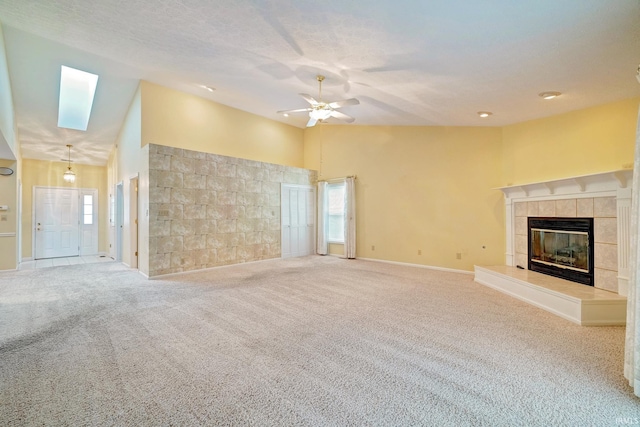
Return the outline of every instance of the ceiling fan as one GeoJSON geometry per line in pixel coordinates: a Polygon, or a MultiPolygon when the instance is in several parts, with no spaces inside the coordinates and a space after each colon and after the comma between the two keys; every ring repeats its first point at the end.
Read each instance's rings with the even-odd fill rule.
{"type": "Polygon", "coordinates": [[[319,95],[318,100],[307,94],[302,93],[298,94],[303,97],[311,106],[308,108],[278,111],[277,113],[287,115],[290,113],[309,112],[309,120],[306,126],[311,127],[332,117],[346,122],[351,123],[355,120],[354,118],[337,110],[339,108],[351,105],[358,105],[359,101],[355,98],[327,103],[322,101],[322,83],[325,77],[321,75],[317,75],[316,78],[319,84],[319,95]]]}

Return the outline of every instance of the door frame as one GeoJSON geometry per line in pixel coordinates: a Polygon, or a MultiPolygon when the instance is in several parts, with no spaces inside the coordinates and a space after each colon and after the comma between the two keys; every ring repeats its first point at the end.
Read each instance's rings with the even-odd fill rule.
{"type": "Polygon", "coordinates": [[[138,268],[138,244],[139,240],[138,221],[138,203],[139,205],[138,195],[139,175],[130,178],[129,187],[129,213],[130,253],[129,257],[130,261],[130,268],[138,268]]]}
{"type": "MultiPolygon", "coordinates": [[[[21,179],[18,179],[18,193],[17,216],[16,236],[17,246],[17,260],[18,264],[22,262],[22,224],[23,202],[22,187],[22,183],[21,179]]],[[[32,247],[34,250],[36,249],[32,247]]]]}
{"type": "Polygon", "coordinates": [[[116,193],[115,208],[116,212],[115,213],[115,237],[116,251],[115,249],[116,257],[116,261],[122,262],[123,246],[123,237],[124,215],[124,185],[122,181],[116,184],[115,195],[116,193]]]}

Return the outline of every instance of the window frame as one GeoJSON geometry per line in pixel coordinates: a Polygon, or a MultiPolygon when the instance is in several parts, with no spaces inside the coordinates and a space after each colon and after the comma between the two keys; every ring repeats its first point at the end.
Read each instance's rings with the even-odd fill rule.
{"type": "Polygon", "coordinates": [[[327,211],[326,209],[327,214],[326,229],[327,243],[334,244],[345,244],[345,233],[344,224],[346,212],[346,184],[345,180],[340,182],[327,183],[327,211]],[[330,206],[331,192],[341,188],[343,197],[342,210],[341,214],[336,214],[332,215],[330,213],[331,208],[330,206]],[[341,239],[333,237],[331,231],[332,230],[330,217],[334,216],[338,216],[339,215],[341,216],[341,225],[342,235],[341,239]]]}

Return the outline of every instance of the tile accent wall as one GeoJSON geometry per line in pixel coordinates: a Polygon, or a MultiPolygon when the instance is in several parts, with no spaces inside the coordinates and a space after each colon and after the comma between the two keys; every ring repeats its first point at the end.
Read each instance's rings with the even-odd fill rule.
{"type": "Polygon", "coordinates": [[[618,279],[617,208],[616,197],[596,197],[580,199],[565,199],[542,201],[518,202],[514,204],[515,214],[515,242],[516,264],[527,268],[528,259],[527,220],[528,216],[555,217],[571,217],[594,218],[594,287],[618,293],[618,279]]]}
{"type": "Polygon", "coordinates": [[[150,144],[149,155],[149,277],[153,276],[281,257],[281,221],[280,217],[281,195],[281,184],[315,185],[317,181],[317,171],[150,144]]]}

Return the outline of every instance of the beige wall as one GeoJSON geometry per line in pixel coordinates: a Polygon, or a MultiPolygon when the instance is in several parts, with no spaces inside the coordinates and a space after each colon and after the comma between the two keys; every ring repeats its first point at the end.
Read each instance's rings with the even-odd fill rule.
{"type": "Polygon", "coordinates": [[[16,269],[18,263],[17,250],[17,241],[19,234],[17,229],[18,205],[17,188],[18,184],[17,165],[17,161],[13,160],[0,160],[0,167],[8,167],[14,170],[14,174],[7,176],[0,176],[0,205],[4,205],[8,206],[8,211],[0,211],[0,270],[16,269]]]}
{"type": "MultiPolygon", "coordinates": [[[[138,236],[139,268],[144,274],[149,274],[149,144],[178,148],[288,166],[301,167],[303,163],[303,130],[238,110],[192,95],[176,91],[143,81],[132,102],[108,163],[109,191],[115,198],[115,185],[123,183],[124,203],[123,246],[122,261],[127,264],[132,265],[132,235],[129,214],[130,191],[129,184],[132,177],[139,176],[138,236]]],[[[110,234],[111,256],[115,255],[115,231],[111,222],[110,234]]]]}
{"type": "Polygon", "coordinates": [[[154,144],[265,162],[297,167],[303,167],[303,130],[295,127],[271,120],[216,103],[197,96],[184,93],[146,82],[142,82],[142,144],[154,144]]]}
{"type": "Polygon", "coordinates": [[[0,205],[9,205],[9,210],[0,212],[0,270],[16,269],[18,261],[17,244],[21,231],[17,229],[18,215],[18,184],[21,177],[21,165],[11,87],[9,78],[2,27],[0,25],[0,166],[9,167],[14,170],[14,174],[10,176],[0,176],[0,205]]]}
{"type": "Polygon", "coordinates": [[[106,253],[108,248],[107,221],[108,217],[107,166],[96,166],[73,164],[72,168],[76,175],[76,181],[72,184],[65,183],[62,176],[67,169],[67,163],[27,159],[23,159],[22,166],[23,170],[22,177],[22,200],[23,204],[22,217],[22,257],[33,257],[32,235],[33,225],[33,186],[98,189],[99,217],[99,234],[98,251],[106,253]]]}
{"type": "MultiPolygon", "coordinates": [[[[372,258],[466,270],[472,270],[474,264],[500,264],[504,262],[505,240],[504,202],[501,191],[491,189],[509,184],[599,172],[627,167],[632,165],[638,98],[501,128],[471,127],[421,127],[319,126],[307,129],[298,129],[220,105],[202,98],[143,82],[137,100],[133,103],[110,165],[111,185],[128,179],[135,174],[148,181],[148,153],[139,148],[154,144],[265,162],[319,170],[319,180],[357,174],[358,228],[358,257],[372,258]],[[551,154],[541,161],[533,153],[541,148],[551,154]],[[566,161],[574,153],[579,161],[566,161]]],[[[343,248],[332,244],[330,253],[339,254],[343,248]]]]}
{"type": "Polygon", "coordinates": [[[305,167],[318,170],[320,180],[356,174],[357,222],[357,256],[465,270],[472,270],[474,264],[503,264],[505,247],[504,212],[502,193],[491,189],[499,185],[501,170],[501,130],[496,128],[398,127],[353,126],[317,126],[306,131],[305,138],[305,167]]]}
{"type": "Polygon", "coordinates": [[[2,27],[0,25],[0,121],[0,158],[10,159],[14,160],[19,157],[19,147],[17,141],[17,130],[12,97],[12,93],[8,70],[2,27]]]}
{"type": "Polygon", "coordinates": [[[626,100],[546,118],[503,127],[503,171],[502,186],[529,183],[628,168],[633,168],[635,136],[640,97],[626,100]]]}
{"type": "MultiPolygon", "coordinates": [[[[139,88],[133,98],[118,136],[109,163],[109,192],[112,197],[116,198],[116,185],[122,183],[123,198],[122,257],[124,263],[131,266],[136,264],[135,256],[136,248],[135,235],[136,237],[135,222],[132,227],[130,204],[131,196],[135,197],[135,189],[131,187],[131,179],[136,177],[140,180],[138,187],[138,238],[137,247],[139,256],[138,261],[144,265],[148,264],[148,246],[143,238],[144,235],[148,236],[148,218],[146,214],[148,207],[148,190],[145,196],[146,187],[139,185],[148,182],[148,149],[142,149],[141,108],[142,102],[141,89],[139,88]]],[[[110,229],[110,254],[112,258],[116,256],[115,222],[109,222],[110,229]]],[[[138,265],[140,269],[147,274],[148,270],[138,265]]]]}

